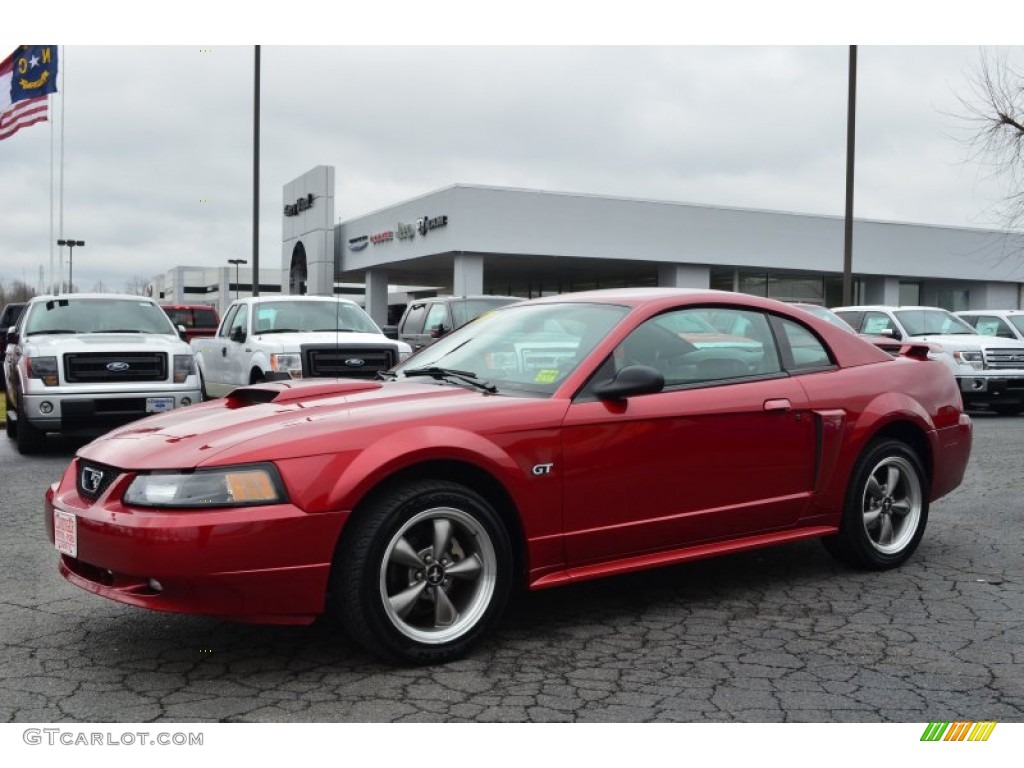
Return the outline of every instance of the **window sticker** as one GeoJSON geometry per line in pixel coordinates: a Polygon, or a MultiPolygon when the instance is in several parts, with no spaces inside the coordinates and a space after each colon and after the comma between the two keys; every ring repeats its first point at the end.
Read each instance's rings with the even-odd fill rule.
{"type": "Polygon", "coordinates": [[[555,369],[542,369],[537,372],[535,378],[535,383],[552,383],[556,381],[560,372],[555,369]]]}

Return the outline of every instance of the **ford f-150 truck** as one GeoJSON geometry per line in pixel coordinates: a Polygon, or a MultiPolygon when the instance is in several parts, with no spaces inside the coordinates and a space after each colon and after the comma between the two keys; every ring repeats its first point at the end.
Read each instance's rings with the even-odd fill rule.
{"type": "Polygon", "coordinates": [[[31,453],[42,447],[46,432],[97,435],[135,419],[199,402],[200,392],[191,349],[179,336],[170,320],[154,300],[140,296],[92,294],[35,297],[29,302],[9,339],[4,361],[7,432],[22,453],[31,453]]]}
{"type": "Polygon", "coordinates": [[[1014,415],[1024,411],[1024,342],[979,334],[973,327],[947,310],[931,307],[856,306],[834,308],[834,312],[861,333],[886,336],[899,340],[927,341],[938,345],[951,354],[957,366],[955,374],[966,407],[986,406],[1003,415],[1014,415]]]}
{"type": "Polygon", "coordinates": [[[202,383],[204,397],[222,397],[237,387],[266,380],[320,377],[373,378],[411,355],[410,345],[386,337],[362,308],[350,300],[323,296],[275,296],[239,299],[229,306],[214,337],[195,339],[191,342],[202,383]]]}

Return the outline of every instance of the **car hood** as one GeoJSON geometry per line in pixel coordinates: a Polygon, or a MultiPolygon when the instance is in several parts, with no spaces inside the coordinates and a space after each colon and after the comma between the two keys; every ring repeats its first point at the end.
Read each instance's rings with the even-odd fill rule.
{"type": "Polygon", "coordinates": [[[947,351],[1003,348],[1004,349],[1019,349],[1024,352],[1024,342],[976,334],[924,334],[926,335],[908,337],[908,341],[925,341],[939,344],[947,351]]]}
{"type": "Polygon", "coordinates": [[[569,401],[495,395],[457,385],[417,381],[380,382],[341,379],[276,382],[237,389],[224,399],[180,409],[125,425],[84,446],[78,454],[92,461],[126,469],[165,469],[279,460],[329,453],[357,452],[398,433],[419,428],[434,430],[438,436],[483,436],[550,428],[560,424],[569,401]]]}
{"type": "Polygon", "coordinates": [[[122,333],[86,333],[76,334],[30,335],[23,339],[23,348],[32,355],[41,356],[52,354],[99,352],[110,350],[121,351],[140,349],[147,351],[161,351],[176,354],[189,354],[191,350],[187,344],[175,335],[165,334],[122,333]]]}
{"type": "Polygon", "coordinates": [[[381,334],[354,332],[307,332],[288,333],[257,333],[252,337],[259,340],[260,346],[266,349],[277,347],[279,352],[298,352],[301,346],[313,344],[320,345],[397,345],[400,350],[407,351],[411,349],[407,343],[387,338],[381,334]]]}

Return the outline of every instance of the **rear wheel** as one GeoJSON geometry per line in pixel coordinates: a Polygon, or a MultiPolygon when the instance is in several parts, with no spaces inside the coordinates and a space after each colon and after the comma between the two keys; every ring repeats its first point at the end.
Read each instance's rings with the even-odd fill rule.
{"type": "Polygon", "coordinates": [[[420,663],[445,662],[464,653],[493,627],[505,607],[512,582],[512,552],[508,535],[497,513],[481,495],[459,484],[445,481],[416,481],[376,499],[348,524],[355,527],[345,535],[332,571],[331,604],[352,636],[369,650],[397,660],[420,663]]]}
{"type": "Polygon", "coordinates": [[[901,441],[886,439],[870,444],[856,464],[848,489],[839,534],[822,540],[828,551],[844,562],[864,569],[881,570],[895,567],[906,561],[917,547],[923,534],[928,517],[927,479],[920,460],[911,448],[901,441]]]}

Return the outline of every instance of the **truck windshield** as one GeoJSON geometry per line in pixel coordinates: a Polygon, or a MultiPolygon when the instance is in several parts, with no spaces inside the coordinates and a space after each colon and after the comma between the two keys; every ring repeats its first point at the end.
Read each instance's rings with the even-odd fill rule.
{"type": "Polygon", "coordinates": [[[154,302],[136,299],[62,297],[32,304],[26,320],[25,335],[64,333],[102,333],[106,332],[163,334],[176,335],[175,329],[162,309],[154,302]]]}
{"type": "Polygon", "coordinates": [[[976,334],[976,330],[960,319],[945,310],[937,309],[922,309],[900,310],[895,312],[897,317],[910,336],[918,336],[932,334],[976,334]]]}

